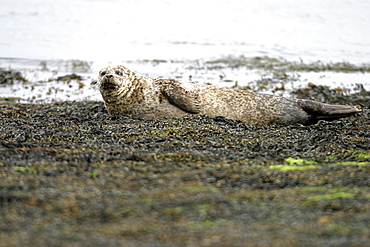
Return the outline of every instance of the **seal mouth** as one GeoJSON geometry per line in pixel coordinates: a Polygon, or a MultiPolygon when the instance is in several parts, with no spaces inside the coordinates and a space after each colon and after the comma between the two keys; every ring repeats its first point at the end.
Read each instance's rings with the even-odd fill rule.
{"type": "Polygon", "coordinates": [[[117,88],[118,88],[118,86],[113,77],[114,76],[107,76],[102,79],[100,84],[100,88],[106,90],[113,90],[117,88]]]}
{"type": "Polygon", "coordinates": [[[109,82],[103,82],[100,86],[101,89],[108,90],[113,90],[117,88],[118,87],[115,83],[109,82]]]}

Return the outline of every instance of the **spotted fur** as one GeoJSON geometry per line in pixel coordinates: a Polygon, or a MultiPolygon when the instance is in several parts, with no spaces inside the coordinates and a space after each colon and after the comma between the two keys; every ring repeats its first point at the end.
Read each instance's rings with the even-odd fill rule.
{"type": "Polygon", "coordinates": [[[320,119],[329,121],[352,115],[362,111],[358,106],[330,105],[308,100],[298,99],[293,99],[226,88],[220,88],[208,85],[201,85],[189,82],[184,83],[171,79],[164,79],[141,76],[120,65],[115,67],[107,67],[99,71],[98,86],[104,100],[106,108],[110,114],[118,114],[151,119],[181,117],[189,114],[200,114],[212,117],[221,116],[235,120],[239,120],[249,124],[273,124],[286,125],[299,123],[307,125],[317,123],[320,119]]]}

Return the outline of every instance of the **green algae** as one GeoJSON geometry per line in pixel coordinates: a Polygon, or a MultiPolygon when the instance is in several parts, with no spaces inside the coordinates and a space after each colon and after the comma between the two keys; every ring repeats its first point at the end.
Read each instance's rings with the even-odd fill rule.
{"type": "Polygon", "coordinates": [[[284,161],[289,163],[291,165],[316,165],[317,163],[317,162],[312,160],[306,159],[299,159],[291,158],[291,157],[284,160],[284,161]]]}
{"type": "Polygon", "coordinates": [[[90,175],[91,178],[97,178],[99,175],[99,173],[94,171],[95,172],[91,172],[90,175]]]}
{"type": "Polygon", "coordinates": [[[337,224],[331,223],[332,224],[328,224],[327,229],[328,230],[334,232],[342,233],[346,233],[351,230],[348,229],[348,228],[337,224]]]}
{"type": "Polygon", "coordinates": [[[154,157],[158,159],[168,158],[172,158],[170,157],[177,155],[174,153],[162,153],[160,154],[153,154],[154,157]]]}
{"type": "Polygon", "coordinates": [[[14,172],[15,171],[18,171],[31,174],[37,174],[38,172],[34,169],[23,167],[13,167],[14,172]]]}
{"type": "Polygon", "coordinates": [[[315,165],[296,166],[284,165],[273,165],[268,167],[271,169],[275,169],[285,171],[300,171],[305,170],[317,168],[316,167],[315,165]]]}
{"type": "Polygon", "coordinates": [[[339,192],[335,193],[322,195],[312,196],[307,198],[308,201],[315,201],[328,200],[341,198],[346,199],[351,199],[355,197],[355,195],[351,193],[343,192],[339,192]]]}
{"type": "Polygon", "coordinates": [[[346,161],[342,162],[337,162],[330,165],[336,165],[351,166],[361,166],[370,165],[370,162],[366,162],[350,161],[346,161]]]}
{"type": "Polygon", "coordinates": [[[338,158],[333,156],[329,156],[324,158],[326,159],[324,160],[328,161],[337,159],[338,158]]]}
{"type": "Polygon", "coordinates": [[[316,168],[316,164],[318,164],[318,162],[312,160],[306,159],[297,159],[289,157],[284,160],[286,162],[290,164],[288,165],[273,165],[268,167],[271,169],[275,169],[285,171],[300,171],[305,170],[312,169],[316,168]]]}
{"type": "Polygon", "coordinates": [[[365,151],[367,152],[358,152],[353,154],[353,157],[356,159],[370,159],[370,151],[365,151]]]}

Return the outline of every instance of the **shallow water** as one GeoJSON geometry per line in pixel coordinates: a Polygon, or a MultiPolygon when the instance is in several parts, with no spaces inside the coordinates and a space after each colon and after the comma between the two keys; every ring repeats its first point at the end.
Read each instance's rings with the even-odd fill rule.
{"type": "MultiPolygon", "coordinates": [[[[0,67],[20,70],[35,83],[50,75],[55,75],[58,71],[58,76],[74,72],[84,74],[87,85],[96,76],[99,69],[109,64],[124,64],[141,73],[156,76],[172,76],[181,77],[186,74],[192,75],[195,80],[224,85],[218,78],[220,73],[227,73],[231,80],[250,84],[255,78],[256,72],[247,70],[219,71],[210,73],[206,71],[196,73],[188,70],[189,61],[201,63],[206,60],[230,55],[252,57],[257,56],[280,57],[293,61],[344,61],[356,64],[369,63],[370,51],[370,17],[368,13],[370,2],[366,1],[349,2],[344,0],[328,1],[295,1],[291,0],[279,1],[268,0],[254,1],[171,1],[89,0],[70,1],[26,0],[15,0],[2,3],[0,11],[0,67]],[[146,60],[152,59],[175,60],[176,64],[156,66],[150,63],[131,63],[127,61],[146,60]],[[75,66],[76,61],[84,64],[89,66],[75,66]],[[45,74],[46,66],[49,72],[45,74]]],[[[313,76],[322,79],[317,82],[336,87],[349,84],[363,84],[367,88],[370,80],[368,74],[353,74],[342,77],[339,73],[338,80],[322,80],[329,76],[321,73],[313,76]]],[[[34,97],[30,94],[6,87],[1,89],[0,97],[9,97],[9,91],[16,92],[18,97],[34,97]]],[[[95,97],[96,90],[86,91],[88,87],[83,87],[83,95],[95,97]]],[[[77,99],[86,98],[78,94],[77,99]]],[[[300,75],[304,84],[305,77],[300,75]]],[[[182,78],[187,79],[187,75],[182,78]]]]}
{"type": "Polygon", "coordinates": [[[353,2],[344,0],[320,1],[295,1],[291,0],[277,1],[272,0],[250,1],[196,1],[190,0],[171,1],[161,0],[157,1],[103,0],[56,1],[42,0],[14,0],[3,3],[0,12],[0,20],[2,24],[0,50],[1,57],[12,57],[38,59],[77,59],[103,63],[139,59],[194,59],[233,54],[243,54],[249,56],[280,56],[290,59],[345,61],[354,62],[368,62],[370,55],[370,16],[368,12],[370,8],[370,2],[366,1],[353,2]]]}

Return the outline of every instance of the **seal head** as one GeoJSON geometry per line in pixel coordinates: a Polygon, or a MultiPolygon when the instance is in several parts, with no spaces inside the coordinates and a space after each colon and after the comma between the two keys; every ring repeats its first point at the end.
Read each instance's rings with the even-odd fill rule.
{"type": "Polygon", "coordinates": [[[99,72],[98,82],[98,86],[101,93],[104,99],[104,100],[109,99],[111,99],[111,97],[118,96],[121,92],[122,94],[122,89],[126,88],[130,86],[130,83],[135,76],[136,75],[123,66],[117,66],[115,67],[107,67],[103,69],[99,72]]]}
{"type": "Polygon", "coordinates": [[[167,79],[159,79],[141,76],[129,70],[123,66],[119,65],[115,67],[106,67],[99,72],[98,82],[98,86],[103,98],[107,109],[110,114],[123,114],[136,117],[151,118],[180,117],[190,113],[195,114],[199,113],[200,111],[197,95],[194,91],[188,90],[175,80],[167,79]]]}

